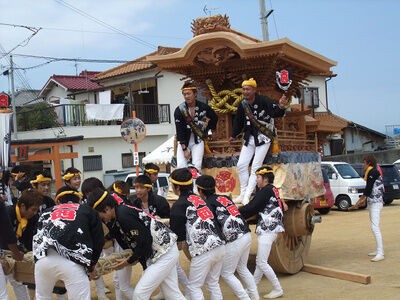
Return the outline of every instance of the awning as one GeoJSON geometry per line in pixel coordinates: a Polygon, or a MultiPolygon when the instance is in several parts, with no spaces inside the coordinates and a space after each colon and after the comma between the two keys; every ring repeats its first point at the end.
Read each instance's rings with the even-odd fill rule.
{"type": "Polygon", "coordinates": [[[144,157],[142,161],[145,165],[147,163],[162,164],[166,164],[171,163],[172,158],[174,154],[174,136],[170,138],[158,147],[155,149],[149,154],[144,157]]]}

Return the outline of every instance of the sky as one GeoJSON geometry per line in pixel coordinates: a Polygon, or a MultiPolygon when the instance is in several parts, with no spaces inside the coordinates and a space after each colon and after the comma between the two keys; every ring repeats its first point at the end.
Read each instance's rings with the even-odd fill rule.
{"type": "MultiPolygon", "coordinates": [[[[259,0],[94,0],[13,0],[0,0],[0,90],[7,92],[11,89],[9,77],[1,74],[10,68],[9,56],[2,57],[8,53],[13,54],[13,60],[18,70],[15,75],[15,89],[31,88],[41,90],[51,75],[75,75],[83,70],[104,71],[120,64],[117,63],[97,63],[66,61],[57,61],[21,56],[25,55],[63,58],[130,61],[153,51],[159,46],[183,47],[192,37],[190,26],[193,19],[211,14],[220,14],[229,16],[232,28],[262,40],[259,0]],[[36,35],[31,35],[40,28],[36,35]]],[[[400,0],[334,0],[265,0],[266,8],[274,10],[268,19],[268,24],[270,40],[287,38],[338,63],[332,70],[337,76],[328,82],[328,107],[334,114],[382,133],[392,134],[391,125],[400,125],[400,95],[397,89],[400,85],[400,28],[398,21],[400,14],[400,0]]]]}

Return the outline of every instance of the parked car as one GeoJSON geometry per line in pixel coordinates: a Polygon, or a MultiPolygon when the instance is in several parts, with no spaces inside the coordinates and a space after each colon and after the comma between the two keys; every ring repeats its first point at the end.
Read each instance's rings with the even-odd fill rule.
{"type": "Polygon", "coordinates": [[[335,204],[339,210],[347,211],[349,207],[356,204],[360,197],[363,193],[365,189],[365,182],[350,164],[343,162],[326,161],[322,161],[321,164],[322,168],[326,170],[328,177],[330,181],[330,186],[334,196],[335,204]]]}
{"type": "MultiPolygon", "coordinates": [[[[162,190],[161,196],[165,197],[166,198],[168,193],[169,187],[169,181],[168,179],[170,174],[168,173],[159,173],[158,176],[157,183],[156,181],[156,186],[158,190],[162,190]]],[[[125,181],[129,184],[130,188],[130,194],[133,195],[135,194],[135,188],[134,184],[136,177],[136,175],[137,174],[133,173],[126,176],[125,181]]]]}
{"type": "Polygon", "coordinates": [[[328,214],[332,206],[334,206],[334,196],[331,189],[329,179],[326,170],[322,169],[323,181],[324,179],[325,194],[320,196],[316,197],[312,206],[313,206],[314,209],[318,210],[319,213],[323,215],[328,214]]]}
{"type": "Polygon", "coordinates": [[[400,159],[399,159],[397,160],[393,163],[397,168],[400,172],[400,159]]]}
{"type": "Polygon", "coordinates": [[[393,164],[380,164],[380,167],[382,171],[383,177],[384,186],[385,190],[383,198],[384,198],[384,203],[387,205],[392,203],[394,199],[400,199],[400,173],[396,166],[393,164]]]}
{"type": "Polygon", "coordinates": [[[364,168],[363,163],[353,163],[350,165],[354,168],[361,178],[365,177],[364,176],[364,168]]]}

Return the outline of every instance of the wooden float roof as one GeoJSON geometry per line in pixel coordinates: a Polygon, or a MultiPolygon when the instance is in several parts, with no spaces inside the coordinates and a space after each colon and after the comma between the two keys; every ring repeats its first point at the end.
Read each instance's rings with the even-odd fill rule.
{"type": "Polygon", "coordinates": [[[146,59],[156,64],[159,68],[172,70],[175,69],[181,69],[194,66],[196,57],[200,52],[210,48],[217,49],[223,47],[227,47],[232,49],[239,54],[239,58],[243,60],[266,57],[276,57],[288,63],[290,63],[302,69],[308,70],[311,73],[329,76],[333,74],[330,68],[336,65],[336,62],[325,57],[294,42],[287,38],[271,41],[260,41],[233,30],[229,31],[225,31],[211,32],[193,37],[183,48],[176,52],[164,55],[149,55],[146,59]]]}

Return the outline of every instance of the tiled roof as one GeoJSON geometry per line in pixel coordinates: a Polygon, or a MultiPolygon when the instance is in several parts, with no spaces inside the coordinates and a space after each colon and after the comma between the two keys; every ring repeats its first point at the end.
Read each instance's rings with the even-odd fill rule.
{"type": "Polygon", "coordinates": [[[87,72],[86,74],[83,72],[77,76],[65,75],[55,75],[51,76],[50,80],[52,80],[66,88],[70,91],[74,91],[89,90],[101,88],[102,86],[96,82],[90,80],[96,75],[100,72],[87,72]]]}
{"type": "Polygon", "coordinates": [[[180,50],[180,48],[168,47],[159,46],[157,50],[151,53],[119,66],[113,68],[100,73],[96,75],[94,79],[97,81],[106,79],[139,71],[150,69],[156,67],[156,65],[149,61],[146,61],[146,57],[149,56],[160,55],[164,55],[176,52],[180,50]]]}
{"type": "Polygon", "coordinates": [[[330,112],[315,112],[315,119],[319,120],[320,122],[318,126],[318,131],[327,132],[340,132],[343,128],[347,127],[350,122],[351,124],[351,122],[330,112]]]}
{"type": "Polygon", "coordinates": [[[15,98],[15,106],[19,107],[34,101],[34,100],[38,99],[40,90],[19,90],[18,92],[17,90],[14,96],[15,98]]]}

